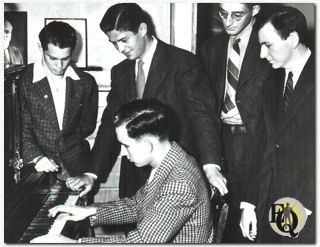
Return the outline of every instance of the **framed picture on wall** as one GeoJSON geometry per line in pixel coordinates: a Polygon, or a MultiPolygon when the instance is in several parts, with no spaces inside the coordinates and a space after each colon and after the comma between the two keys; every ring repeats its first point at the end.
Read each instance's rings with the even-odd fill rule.
{"type": "Polygon", "coordinates": [[[70,25],[76,30],[77,34],[77,43],[74,51],[72,57],[72,59],[78,67],[87,67],[87,19],[85,18],[45,18],[45,25],[53,21],[62,21],[67,23],[70,25]]]}
{"type": "Polygon", "coordinates": [[[5,68],[10,68],[18,65],[27,64],[27,12],[19,11],[5,11],[4,14],[4,64],[5,68]]]}

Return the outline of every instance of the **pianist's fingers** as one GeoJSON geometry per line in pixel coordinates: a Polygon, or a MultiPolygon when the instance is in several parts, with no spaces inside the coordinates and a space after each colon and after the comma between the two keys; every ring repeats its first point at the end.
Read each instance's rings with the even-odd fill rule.
{"type": "Polygon", "coordinates": [[[47,214],[51,217],[54,217],[60,212],[70,213],[71,210],[68,208],[71,206],[63,205],[59,205],[54,207],[50,209],[49,208],[49,213],[47,214]]]}
{"type": "Polygon", "coordinates": [[[49,214],[47,214],[51,217],[55,217],[59,212],[63,213],[67,213],[70,215],[64,216],[65,219],[70,220],[77,221],[82,220],[88,217],[89,216],[91,211],[88,208],[80,206],[72,205],[59,205],[49,209],[49,214]]]}

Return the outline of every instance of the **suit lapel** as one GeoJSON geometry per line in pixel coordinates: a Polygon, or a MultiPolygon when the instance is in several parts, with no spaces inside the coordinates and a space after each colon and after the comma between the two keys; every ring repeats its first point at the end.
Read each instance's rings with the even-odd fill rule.
{"type": "Polygon", "coordinates": [[[302,72],[294,89],[293,94],[290,99],[286,113],[282,118],[282,120],[280,123],[279,128],[278,135],[282,132],[302,106],[303,103],[308,99],[308,95],[315,91],[314,82],[314,68],[313,57],[310,57],[302,72]]]}
{"type": "MultiPolygon", "coordinates": [[[[219,97],[220,95],[222,96],[220,100],[220,102],[223,102],[225,90],[226,83],[227,69],[228,50],[229,37],[226,33],[223,37],[221,44],[221,51],[218,51],[220,55],[220,59],[219,57],[217,58],[221,61],[221,65],[222,64],[220,73],[221,73],[220,81],[222,82],[218,83],[220,86],[218,90],[219,94],[218,92],[219,97]]],[[[215,70],[217,68],[212,68],[212,70],[215,70]]],[[[213,61],[212,64],[215,64],[215,61],[213,61]]],[[[215,57],[213,56],[212,56],[213,58],[215,57]]]]}
{"type": "Polygon", "coordinates": [[[167,53],[168,52],[166,46],[162,41],[158,40],[158,42],[157,47],[153,56],[146,84],[143,95],[143,98],[150,98],[161,85],[163,80],[166,75],[167,69],[168,64],[167,53]]]}
{"type": "Polygon", "coordinates": [[[53,98],[51,92],[49,83],[46,77],[41,80],[32,84],[35,93],[39,98],[42,106],[47,114],[48,119],[49,119],[54,127],[55,130],[56,128],[58,132],[59,130],[59,126],[57,117],[54,104],[53,98]]]}
{"type": "Polygon", "coordinates": [[[135,71],[135,65],[136,61],[127,59],[123,62],[123,68],[119,71],[124,72],[117,76],[120,78],[111,78],[112,81],[116,81],[114,82],[122,84],[117,86],[123,87],[122,88],[122,92],[126,100],[126,102],[131,101],[137,99],[135,71]]]}
{"type": "Polygon", "coordinates": [[[237,90],[241,87],[247,82],[250,77],[251,79],[251,74],[256,72],[254,68],[253,70],[254,65],[259,63],[260,62],[260,46],[258,41],[257,32],[254,26],[254,28],[251,33],[247,47],[245,55],[243,60],[239,78],[237,85],[237,90]]]}
{"type": "Polygon", "coordinates": [[[147,186],[147,194],[145,199],[144,202],[143,210],[147,210],[148,206],[153,203],[156,199],[165,182],[173,168],[176,163],[175,158],[176,160],[176,158],[172,156],[171,151],[172,153],[172,148],[167,155],[164,160],[158,168],[155,174],[154,175],[153,179],[147,186]]]}
{"type": "Polygon", "coordinates": [[[63,129],[67,129],[68,127],[71,123],[80,106],[81,106],[81,102],[80,101],[81,97],[80,92],[81,94],[81,85],[82,83],[78,80],[74,80],[67,76],[66,81],[66,94],[64,114],[63,121],[63,129]]]}
{"type": "Polygon", "coordinates": [[[268,98],[267,98],[265,103],[267,106],[266,117],[268,120],[270,126],[270,136],[275,136],[276,133],[279,128],[279,123],[281,115],[282,99],[282,92],[285,75],[285,71],[282,69],[278,69],[274,74],[271,79],[268,83],[268,98]]]}
{"type": "Polygon", "coordinates": [[[127,73],[125,73],[125,75],[127,78],[128,79],[124,80],[128,82],[127,92],[126,90],[127,97],[130,101],[136,99],[137,99],[136,85],[135,78],[135,61],[133,61],[127,60],[127,73]]]}

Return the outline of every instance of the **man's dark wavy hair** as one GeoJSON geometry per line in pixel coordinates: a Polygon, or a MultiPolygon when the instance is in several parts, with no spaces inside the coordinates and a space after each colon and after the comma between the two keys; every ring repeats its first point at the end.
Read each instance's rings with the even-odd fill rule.
{"type": "Polygon", "coordinates": [[[48,24],[40,31],[39,36],[39,37],[43,51],[48,49],[48,44],[50,43],[61,48],[67,48],[71,47],[72,52],[76,46],[77,38],[75,29],[68,24],[64,22],[60,21],[53,21],[48,24]]]}
{"type": "Polygon", "coordinates": [[[156,36],[155,28],[151,18],[149,14],[142,9],[138,4],[134,3],[120,3],[110,7],[106,12],[102,19],[100,23],[100,27],[103,32],[106,33],[113,30],[122,31],[130,31],[136,34],[138,30],[141,23],[145,23],[147,26],[147,36],[152,36],[150,35],[156,36]]]}
{"type": "Polygon", "coordinates": [[[276,30],[280,37],[285,40],[292,32],[296,31],[299,36],[300,43],[307,45],[307,22],[305,17],[302,12],[295,8],[290,6],[284,6],[284,7],[277,9],[271,16],[266,18],[261,24],[261,28],[266,24],[270,22],[276,30]]]}
{"type": "Polygon", "coordinates": [[[125,104],[121,106],[119,110],[114,114],[114,122],[115,128],[125,124],[129,138],[138,139],[144,135],[148,134],[159,137],[160,140],[164,140],[169,139],[169,134],[170,130],[167,114],[166,106],[157,100],[153,99],[143,99],[139,100],[136,100],[125,104]]]}

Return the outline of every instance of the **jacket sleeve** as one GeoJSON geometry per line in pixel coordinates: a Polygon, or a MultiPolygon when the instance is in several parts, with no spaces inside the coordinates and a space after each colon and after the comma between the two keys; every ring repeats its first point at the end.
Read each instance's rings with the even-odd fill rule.
{"type": "Polygon", "coordinates": [[[82,103],[82,107],[80,119],[80,128],[81,136],[82,138],[86,138],[88,136],[95,130],[97,118],[98,104],[98,88],[96,82],[94,78],[88,74],[87,75],[88,77],[85,92],[82,103]]]}
{"type": "Polygon", "coordinates": [[[220,164],[221,160],[221,121],[218,115],[215,96],[211,90],[208,79],[199,60],[194,55],[185,66],[181,66],[178,78],[178,94],[180,99],[185,102],[186,110],[194,131],[200,157],[200,162],[202,165],[210,163],[220,164]]]}
{"type": "MultiPolygon", "coordinates": [[[[20,92],[19,97],[21,104],[21,118],[22,140],[22,156],[25,163],[29,163],[30,162],[35,158],[44,154],[37,143],[34,132],[34,124],[33,124],[31,115],[26,95],[27,93],[27,89],[23,86],[23,82],[20,88],[20,92]]],[[[22,80],[26,80],[25,76],[22,80]]]]}
{"type": "MultiPolygon", "coordinates": [[[[102,238],[82,238],[80,242],[93,243],[161,243],[170,242],[179,231],[185,223],[191,216],[195,210],[196,198],[195,191],[190,184],[183,181],[172,181],[164,186],[159,194],[148,208],[140,219],[135,230],[129,232],[126,236],[122,235],[102,238]]],[[[132,201],[127,201],[121,200],[127,205],[123,209],[130,209],[133,207],[128,207],[132,201]]],[[[136,201],[135,201],[137,203],[141,203],[136,201]]]]}
{"type": "Polygon", "coordinates": [[[113,166],[120,151],[120,145],[116,137],[115,130],[113,124],[113,115],[120,105],[119,98],[122,90],[117,83],[114,68],[113,68],[111,72],[111,89],[108,95],[107,100],[107,105],[104,111],[101,119],[101,123],[98,130],[94,145],[91,152],[92,158],[91,166],[89,171],[97,175],[100,181],[104,181],[112,169],[113,166]]]}

